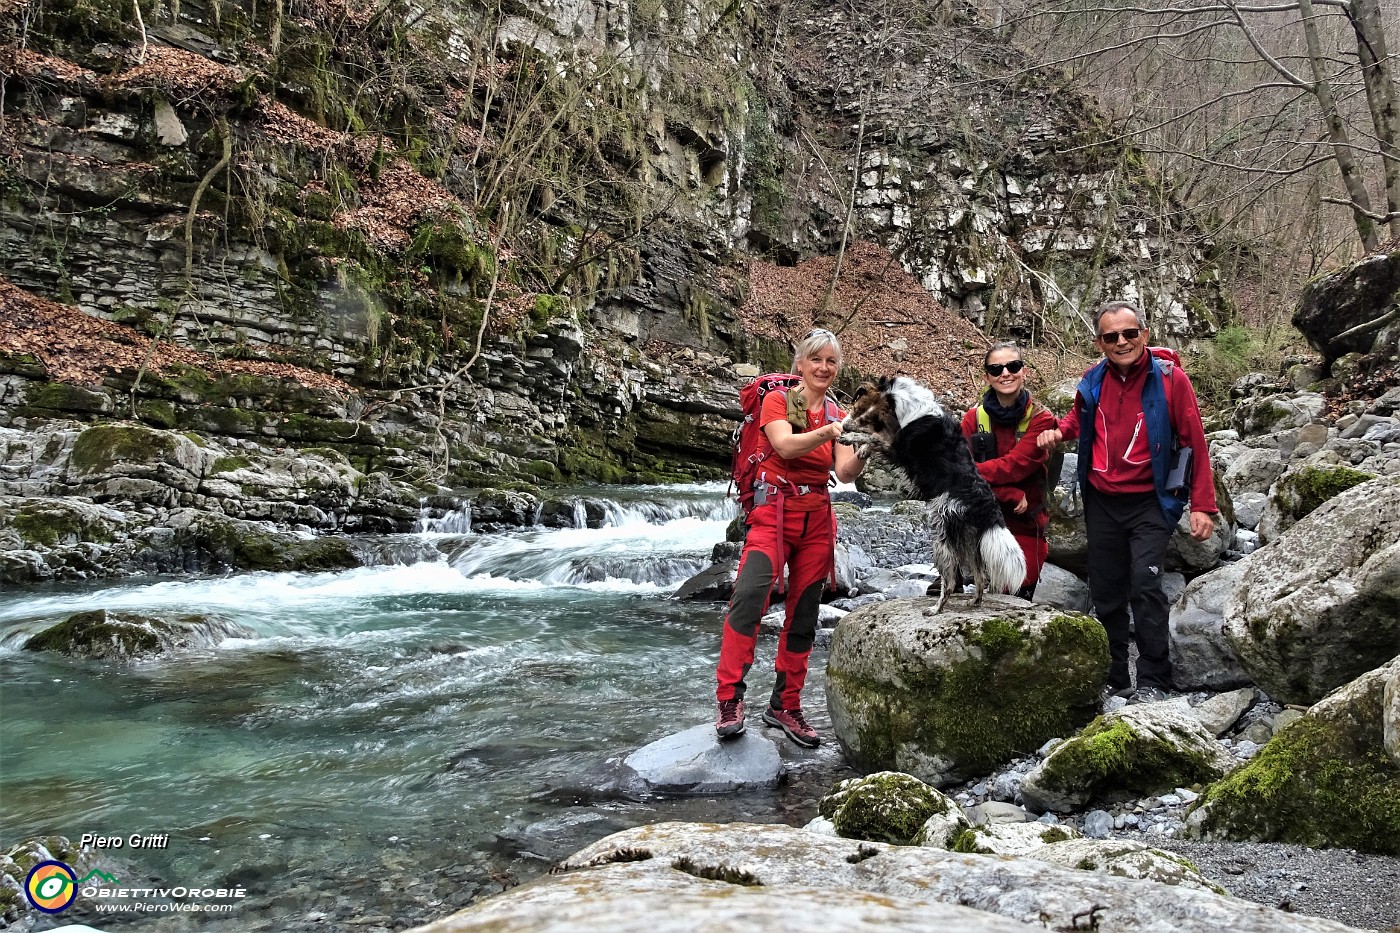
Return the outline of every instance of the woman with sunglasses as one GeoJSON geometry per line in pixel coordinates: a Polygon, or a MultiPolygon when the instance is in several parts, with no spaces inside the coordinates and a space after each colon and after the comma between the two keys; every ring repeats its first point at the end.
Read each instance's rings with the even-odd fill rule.
{"type": "Polygon", "coordinates": [[[784,566],[788,573],[785,617],[775,657],[776,683],[761,718],[766,725],[781,729],[795,744],[812,749],[821,743],[818,734],[804,718],[800,700],[816,631],[824,583],[833,570],[836,529],[828,482],[832,470],[841,482],[852,482],[865,464],[852,447],[833,443],[841,434],[845,413],[828,398],[843,361],[839,341],[831,331],[815,328],[795,346],[792,370],[802,381],[785,392],[771,391],[764,397],[758,418],[762,468],[754,487],[755,495],[723,632],[717,672],[717,735],[724,740],[744,733],[745,678],[754,660],[758,627],[784,566]]]}
{"type": "Polygon", "coordinates": [[[991,485],[1008,527],[1024,552],[1027,575],[1016,595],[1030,600],[1049,552],[1046,531],[1048,516],[1044,501],[1048,451],[1036,445],[1039,434],[1056,426],[1056,417],[1025,390],[1026,372],[1021,350],[1012,342],[996,343],[984,356],[984,372],[987,388],[981,402],[966,413],[961,426],[982,477],[991,485]]]}

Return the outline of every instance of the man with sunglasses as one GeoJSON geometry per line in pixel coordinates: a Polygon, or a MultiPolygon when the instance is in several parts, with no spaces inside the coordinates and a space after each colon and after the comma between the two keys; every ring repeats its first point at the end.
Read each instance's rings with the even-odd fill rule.
{"type": "Polygon", "coordinates": [[[1129,702],[1160,700],[1172,686],[1168,628],[1168,603],[1161,586],[1170,537],[1190,500],[1190,536],[1203,541],[1211,536],[1217,511],[1212,470],[1196,395],[1174,351],[1150,347],[1142,311],[1128,301],[1109,301],[1094,312],[1095,342],[1105,357],[1087,371],[1078,386],[1072,410],[1051,430],[1040,433],[1037,443],[1045,449],[1064,440],[1079,439],[1078,474],[1083,494],[1088,545],[1088,582],[1097,614],[1108,635],[1110,651],[1109,691],[1129,696],[1130,607],[1138,647],[1137,688],[1129,702]],[[1172,466],[1190,460],[1186,475],[1177,486],[1172,466]]]}

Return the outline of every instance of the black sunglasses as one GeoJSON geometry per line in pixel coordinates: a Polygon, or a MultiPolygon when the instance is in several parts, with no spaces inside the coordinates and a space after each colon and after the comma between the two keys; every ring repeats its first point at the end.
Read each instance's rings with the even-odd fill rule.
{"type": "Polygon", "coordinates": [[[1013,375],[1020,372],[1024,368],[1025,364],[1023,360],[1014,360],[1004,364],[984,364],[984,370],[990,376],[995,377],[999,377],[1002,373],[1004,369],[1013,375]]]}
{"type": "Polygon", "coordinates": [[[1113,345],[1118,343],[1120,336],[1129,341],[1137,339],[1141,335],[1142,330],[1138,328],[1129,328],[1124,330],[1103,333],[1098,335],[1098,339],[1107,344],[1113,345]]]}

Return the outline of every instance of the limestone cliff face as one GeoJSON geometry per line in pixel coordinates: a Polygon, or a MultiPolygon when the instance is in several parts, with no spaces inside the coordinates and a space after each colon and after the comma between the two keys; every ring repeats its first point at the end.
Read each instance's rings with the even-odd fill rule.
{"type": "MultiPolygon", "coordinates": [[[[1163,337],[1185,340],[1210,332],[1222,308],[1203,239],[1169,226],[1170,195],[1149,182],[1078,96],[1031,79],[977,81],[1015,68],[1015,51],[956,4],[889,6],[857,19],[838,4],[587,0],[434,6],[347,3],[149,2],[138,25],[128,3],[29,0],[25,33],[10,25],[0,242],[12,284],[150,334],[222,355],[285,360],[340,375],[355,391],[318,404],[364,428],[408,464],[436,450],[450,454],[447,483],[476,483],[502,472],[536,480],[658,478],[722,473],[734,404],[732,364],[768,353],[734,323],[752,256],[786,261],[831,251],[849,237],[882,242],[944,303],[995,331],[1033,337],[1107,294],[1141,297],[1163,337]]],[[[167,427],[187,427],[278,443],[277,419],[210,419],[226,400],[152,383],[167,427]]],[[[36,405],[43,373],[11,359],[0,392],[4,418],[104,413],[36,405]]],[[[135,373],[114,373],[103,390],[115,399],[132,389],[135,373]]]]}

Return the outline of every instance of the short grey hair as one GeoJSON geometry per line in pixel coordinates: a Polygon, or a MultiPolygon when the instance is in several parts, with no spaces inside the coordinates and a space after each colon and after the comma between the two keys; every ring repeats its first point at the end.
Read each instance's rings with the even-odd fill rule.
{"type": "Polygon", "coordinates": [[[817,353],[823,347],[830,344],[835,351],[838,367],[843,363],[843,354],[839,340],[832,331],[822,328],[814,328],[797,343],[794,352],[791,372],[797,374],[799,361],[806,359],[817,353]]]}
{"type": "Polygon", "coordinates": [[[1094,313],[1092,322],[1095,338],[1099,333],[1099,323],[1102,317],[1107,314],[1122,311],[1130,311],[1134,314],[1136,322],[1139,328],[1146,329],[1147,325],[1144,314],[1138,306],[1132,302],[1124,300],[1114,300],[1105,302],[1098,307],[1094,313]]]}
{"type": "Polygon", "coordinates": [[[1024,361],[1023,353],[1016,343],[1009,341],[1002,341],[994,344],[989,348],[984,356],[984,367],[986,366],[992,354],[1000,351],[1007,350],[1015,352],[1017,359],[1024,361]]]}

